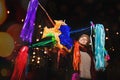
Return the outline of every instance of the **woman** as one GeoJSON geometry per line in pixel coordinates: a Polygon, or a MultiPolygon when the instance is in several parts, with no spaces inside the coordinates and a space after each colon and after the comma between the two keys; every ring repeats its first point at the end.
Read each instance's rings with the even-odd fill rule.
{"type": "Polygon", "coordinates": [[[85,34],[81,35],[79,39],[77,40],[79,41],[76,41],[74,46],[73,61],[73,66],[74,70],[78,72],[79,74],[79,76],[80,80],[95,80],[95,69],[93,57],[92,52],[89,46],[90,40],[89,36],[85,34]]]}

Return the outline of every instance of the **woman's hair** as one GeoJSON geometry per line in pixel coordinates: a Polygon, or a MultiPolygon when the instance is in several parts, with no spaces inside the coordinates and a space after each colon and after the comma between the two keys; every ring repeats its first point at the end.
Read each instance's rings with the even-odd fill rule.
{"type": "Polygon", "coordinates": [[[82,34],[78,39],[78,40],[83,37],[86,37],[88,41],[86,46],[88,46],[90,42],[90,38],[89,35],[85,34],[82,34]]]}

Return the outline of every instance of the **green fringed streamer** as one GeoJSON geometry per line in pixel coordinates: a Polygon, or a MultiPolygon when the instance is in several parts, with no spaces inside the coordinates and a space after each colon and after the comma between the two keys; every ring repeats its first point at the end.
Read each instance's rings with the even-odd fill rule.
{"type": "Polygon", "coordinates": [[[46,47],[47,46],[48,47],[53,46],[57,43],[56,42],[55,38],[53,34],[52,35],[50,34],[48,35],[46,36],[48,37],[43,38],[41,41],[31,45],[30,47],[46,47]]]}

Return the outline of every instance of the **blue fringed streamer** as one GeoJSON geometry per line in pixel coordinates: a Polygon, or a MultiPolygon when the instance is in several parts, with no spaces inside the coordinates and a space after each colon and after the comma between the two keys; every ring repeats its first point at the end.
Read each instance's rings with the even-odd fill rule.
{"type": "Polygon", "coordinates": [[[27,11],[27,13],[23,27],[21,32],[20,37],[21,37],[23,41],[31,43],[32,41],[32,37],[34,29],[34,25],[35,17],[38,5],[38,0],[30,0],[27,11]]]}
{"type": "Polygon", "coordinates": [[[58,30],[60,30],[62,34],[59,36],[60,40],[60,43],[66,47],[68,48],[66,49],[71,49],[73,45],[73,41],[70,37],[70,29],[68,25],[61,25],[60,29],[58,30]]]}
{"type": "Polygon", "coordinates": [[[104,45],[105,47],[105,35],[104,26],[101,24],[96,24],[95,27],[95,59],[96,61],[95,62],[96,70],[101,70],[99,69],[105,70],[105,59],[104,61],[105,58],[106,53],[107,55],[107,50],[106,52],[104,45]]]}

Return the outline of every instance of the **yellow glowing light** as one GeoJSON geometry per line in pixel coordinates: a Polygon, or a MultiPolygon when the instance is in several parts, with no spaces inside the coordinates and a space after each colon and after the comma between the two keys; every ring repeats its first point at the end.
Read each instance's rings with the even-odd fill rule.
{"type": "Polygon", "coordinates": [[[42,32],[41,30],[40,34],[44,33],[42,32]]]}
{"type": "Polygon", "coordinates": [[[36,60],[32,59],[32,63],[33,62],[36,60]]]}
{"type": "Polygon", "coordinates": [[[35,58],[35,56],[32,57],[35,58]]]}
{"type": "Polygon", "coordinates": [[[37,50],[39,50],[38,46],[36,49],[37,50]]]}
{"type": "Polygon", "coordinates": [[[38,60],[40,60],[40,57],[38,57],[38,60]]]}
{"type": "Polygon", "coordinates": [[[113,47],[112,51],[116,50],[114,49],[113,47]]]}
{"type": "Polygon", "coordinates": [[[7,14],[10,14],[10,11],[8,9],[7,14]]]}
{"type": "Polygon", "coordinates": [[[117,35],[119,35],[119,32],[116,32],[117,35]]]}
{"type": "Polygon", "coordinates": [[[44,54],[47,54],[47,51],[44,51],[44,54]]]}
{"type": "Polygon", "coordinates": [[[110,38],[106,37],[106,41],[107,40],[110,38]]]}
{"type": "Polygon", "coordinates": [[[33,52],[34,55],[37,53],[33,52]]]}
{"type": "Polygon", "coordinates": [[[41,28],[41,25],[38,25],[39,28],[41,28]]]}
{"type": "Polygon", "coordinates": [[[39,39],[36,39],[36,41],[39,41],[39,39]]]}
{"type": "Polygon", "coordinates": [[[107,29],[106,27],[106,31],[109,31],[108,27],[107,29]]]}
{"type": "Polygon", "coordinates": [[[22,22],[24,22],[24,19],[21,19],[22,22]]]}
{"type": "Polygon", "coordinates": [[[40,61],[37,61],[37,63],[40,63],[40,61]]]}

